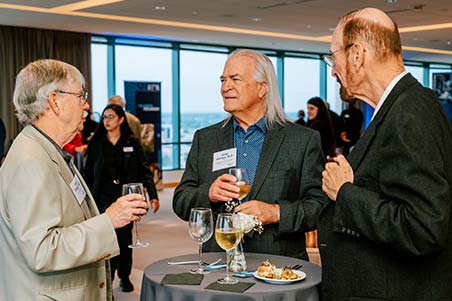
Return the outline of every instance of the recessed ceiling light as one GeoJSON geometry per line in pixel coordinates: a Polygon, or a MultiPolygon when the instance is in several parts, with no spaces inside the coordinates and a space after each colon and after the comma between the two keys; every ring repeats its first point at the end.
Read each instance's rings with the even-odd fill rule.
{"type": "Polygon", "coordinates": [[[419,39],[416,37],[415,37],[411,40],[416,41],[419,39]]]}
{"type": "Polygon", "coordinates": [[[305,28],[311,29],[313,27],[311,26],[313,25],[309,24],[305,26],[307,27],[305,28]]]}
{"type": "Polygon", "coordinates": [[[386,0],[386,3],[391,4],[395,3],[398,1],[396,0],[386,0]]]}
{"type": "Polygon", "coordinates": [[[452,44],[451,41],[447,41],[447,45],[451,45],[452,44]]]}
{"type": "Polygon", "coordinates": [[[251,19],[253,22],[260,22],[263,20],[261,19],[263,18],[255,17],[251,19]]]}
{"type": "Polygon", "coordinates": [[[166,10],[166,7],[164,6],[155,6],[155,10],[166,10]]]}
{"type": "Polygon", "coordinates": [[[336,28],[334,27],[335,28],[331,27],[327,29],[332,32],[335,31],[336,28]]]}
{"type": "Polygon", "coordinates": [[[199,13],[196,11],[192,11],[193,16],[194,15],[197,15],[199,13]]]}

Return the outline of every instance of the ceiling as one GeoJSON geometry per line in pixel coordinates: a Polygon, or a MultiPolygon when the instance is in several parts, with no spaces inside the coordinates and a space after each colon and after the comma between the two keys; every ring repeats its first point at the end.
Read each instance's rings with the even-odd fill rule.
{"type": "Polygon", "coordinates": [[[452,6],[450,0],[253,0],[96,0],[82,1],[60,0],[0,0],[0,24],[5,25],[119,35],[210,44],[328,53],[330,37],[341,16],[348,11],[370,6],[379,8],[387,12],[398,24],[401,33],[405,59],[432,62],[441,62],[452,63],[452,6]]]}

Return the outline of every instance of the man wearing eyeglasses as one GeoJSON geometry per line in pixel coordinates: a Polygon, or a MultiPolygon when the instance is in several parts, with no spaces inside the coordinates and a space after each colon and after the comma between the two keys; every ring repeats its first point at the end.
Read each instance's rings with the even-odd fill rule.
{"type": "Polygon", "coordinates": [[[319,227],[319,244],[322,261],[322,299],[330,300],[450,300],[452,291],[452,133],[450,125],[440,103],[432,91],[421,86],[412,75],[406,72],[403,64],[400,37],[396,24],[383,12],[377,9],[367,8],[344,15],[332,36],[331,54],[325,57],[325,61],[332,66],[332,73],[341,85],[341,96],[345,99],[358,98],[375,108],[371,123],[346,160],[343,156],[334,157],[334,162],[328,163],[323,174],[323,189],[332,202],[321,212],[319,227]]]}
{"type": "Polygon", "coordinates": [[[39,60],[31,63],[18,73],[14,95],[14,103],[18,119],[25,127],[15,140],[0,170],[0,239],[2,243],[0,251],[1,282],[0,300],[112,300],[109,265],[107,259],[120,253],[114,230],[140,219],[138,214],[145,214],[147,206],[140,194],[133,194],[121,197],[101,215],[85,183],[72,162],[71,156],[61,148],[82,129],[86,109],[90,108],[86,102],[87,94],[83,90],[84,78],[74,66],[55,60],[39,60]]]}

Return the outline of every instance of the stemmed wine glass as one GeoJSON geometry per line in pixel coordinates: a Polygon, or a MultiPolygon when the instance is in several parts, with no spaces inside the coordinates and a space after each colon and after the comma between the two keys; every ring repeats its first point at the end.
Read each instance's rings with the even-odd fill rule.
{"type": "MultiPolygon", "coordinates": [[[[130,194],[134,193],[141,194],[145,200],[148,205],[148,209],[150,206],[148,199],[145,196],[144,192],[143,185],[142,183],[127,183],[129,184],[124,184],[122,187],[122,195],[130,194]]],[[[134,221],[135,231],[135,240],[132,244],[127,247],[132,248],[142,248],[150,246],[149,242],[144,242],[139,239],[138,229],[138,225],[137,221],[134,221]]]]}
{"type": "Polygon", "coordinates": [[[207,274],[210,272],[203,267],[202,254],[202,244],[210,239],[213,233],[213,219],[212,212],[210,208],[192,208],[190,213],[189,222],[189,233],[192,238],[199,243],[199,263],[198,267],[190,270],[191,273],[196,274],[207,274]]]}
{"type": "Polygon", "coordinates": [[[226,251],[226,274],[224,278],[217,280],[217,283],[224,284],[234,284],[239,282],[229,275],[229,270],[231,258],[229,251],[233,250],[237,246],[241,239],[242,235],[241,226],[240,228],[239,219],[234,218],[233,214],[229,213],[220,213],[217,219],[215,233],[215,237],[216,241],[221,248],[226,251]]]}
{"type": "Polygon", "coordinates": [[[229,170],[229,174],[233,175],[237,180],[234,184],[240,188],[238,201],[240,202],[241,201],[247,196],[250,191],[251,185],[248,174],[246,168],[230,168],[229,170]]]}

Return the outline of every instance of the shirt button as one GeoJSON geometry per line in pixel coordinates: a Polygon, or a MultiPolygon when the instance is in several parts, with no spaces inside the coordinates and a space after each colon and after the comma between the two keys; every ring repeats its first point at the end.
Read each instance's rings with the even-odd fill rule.
{"type": "Polygon", "coordinates": [[[102,289],[104,288],[105,284],[106,283],[102,282],[99,284],[99,288],[102,289]]]}
{"type": "Polygon", "coordinates": [[[245,153],[244,152],[243,157],[247,157],[247,153],[245,153]]]}

